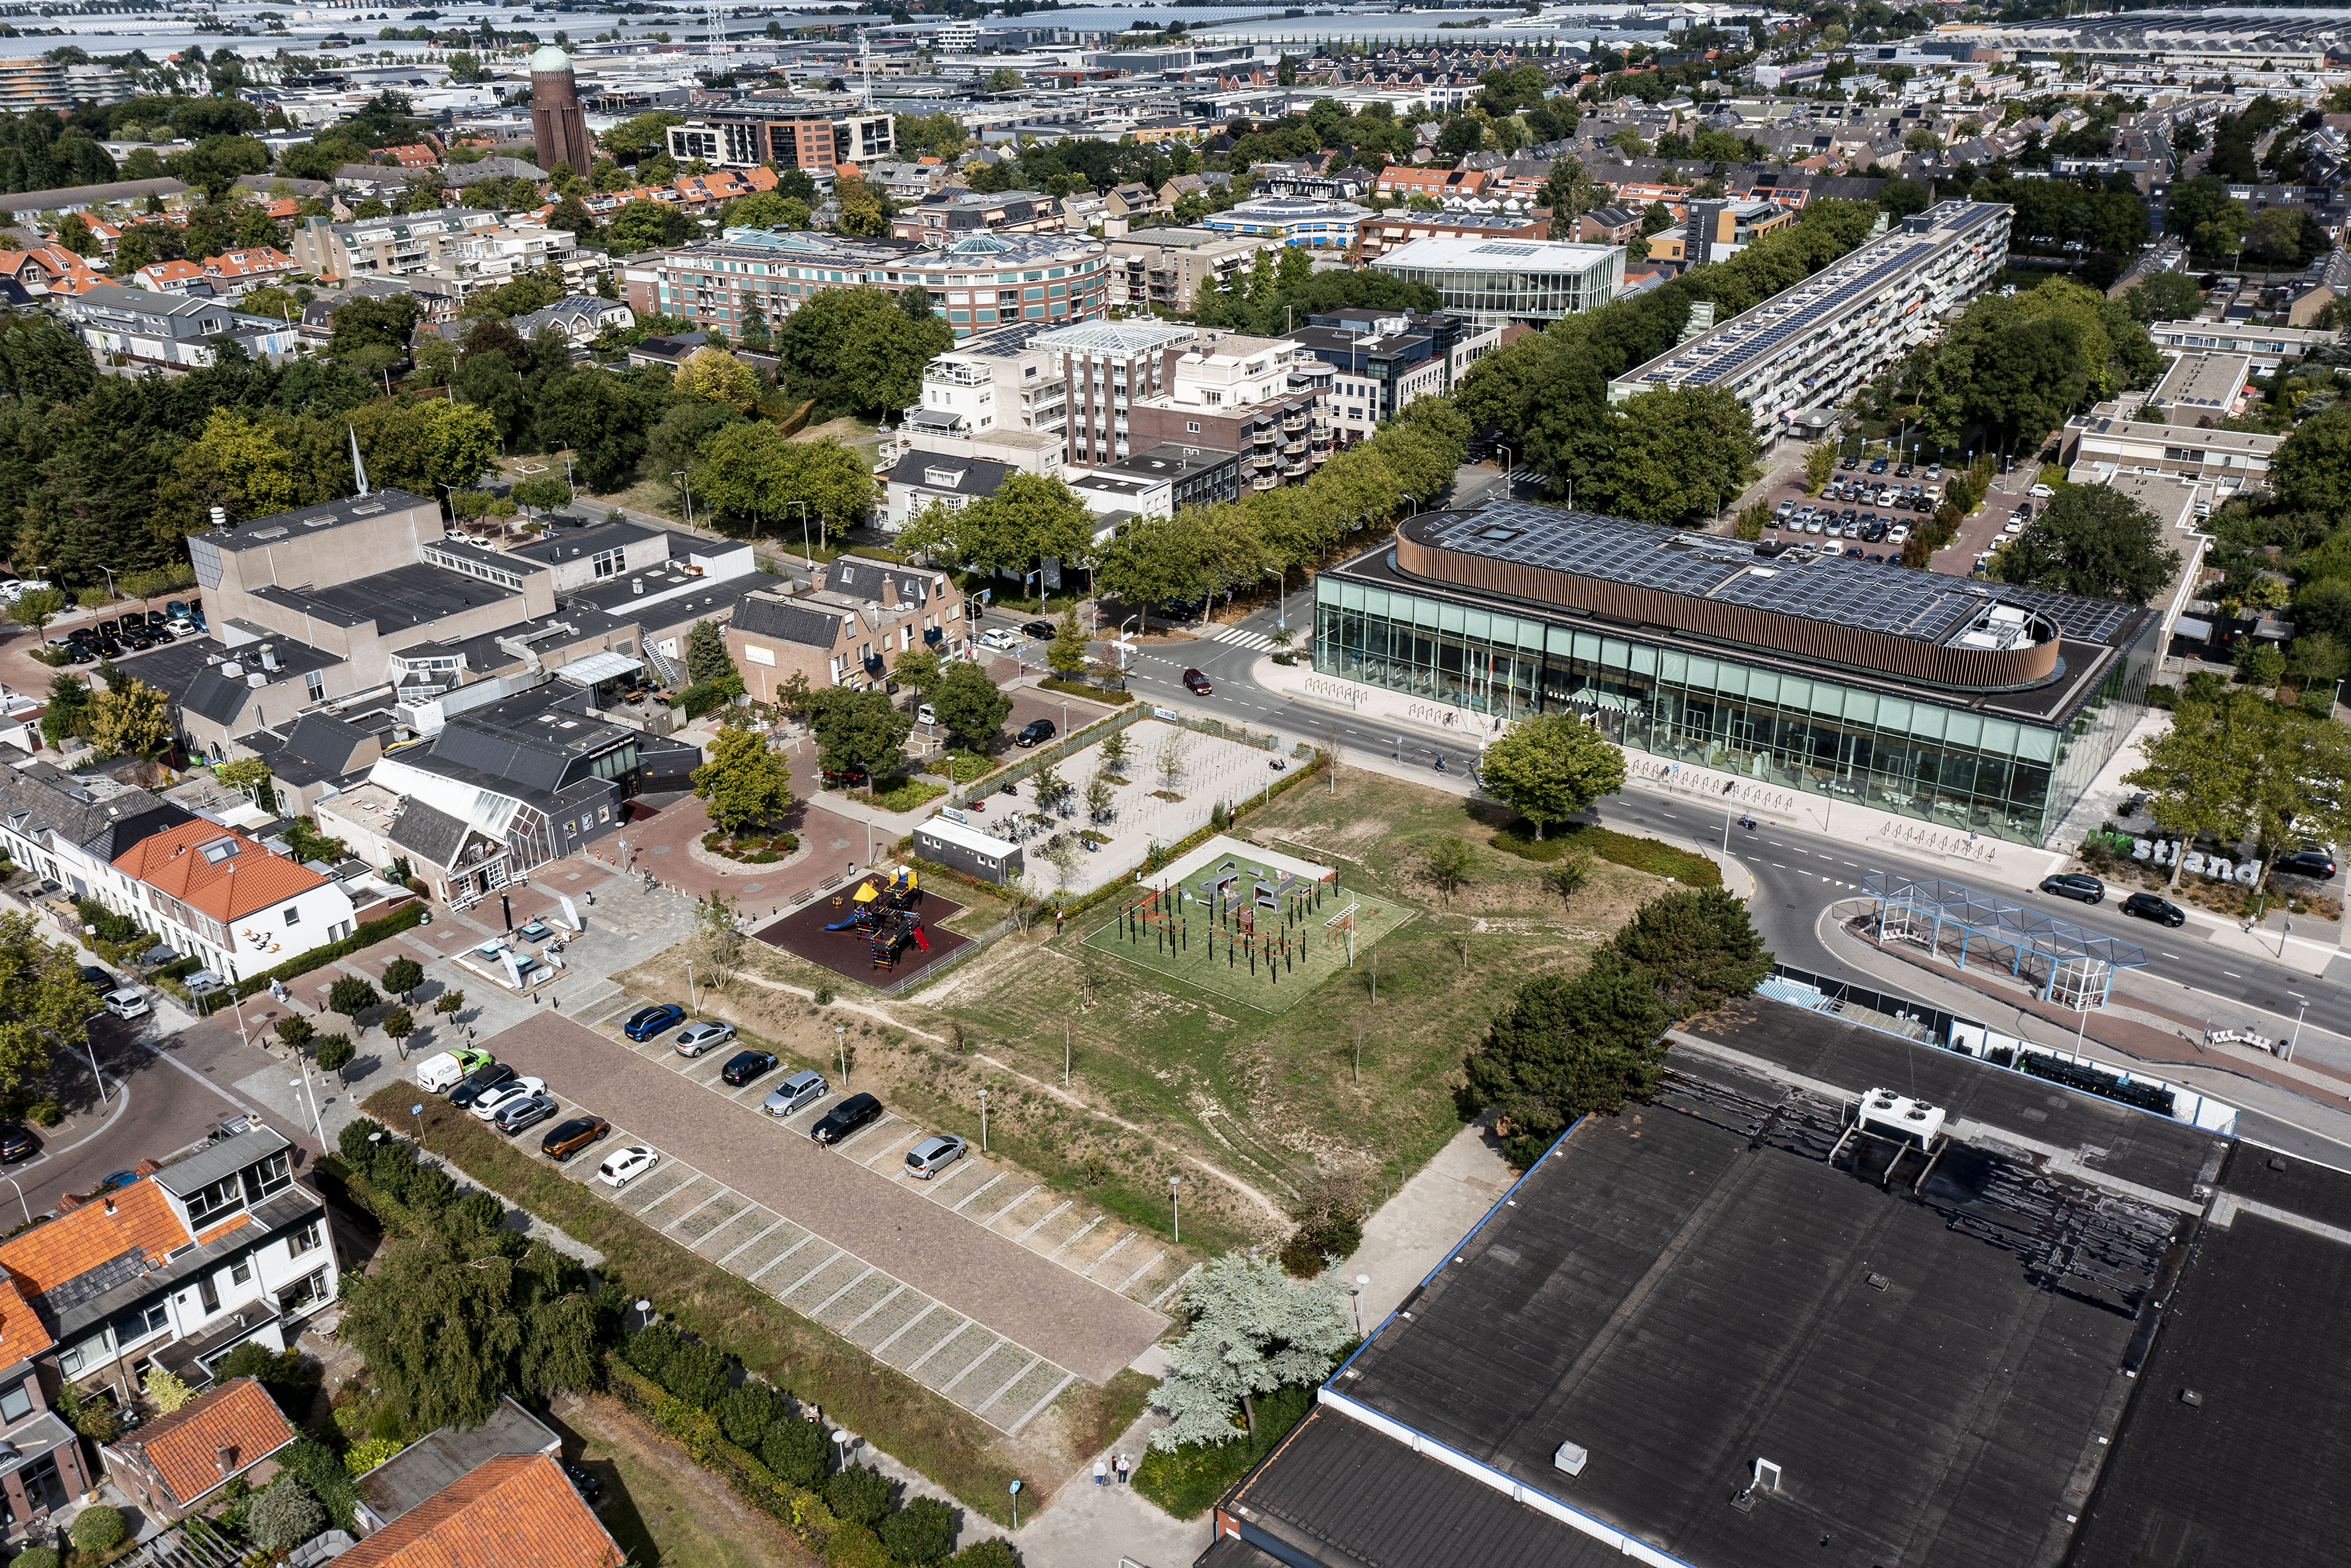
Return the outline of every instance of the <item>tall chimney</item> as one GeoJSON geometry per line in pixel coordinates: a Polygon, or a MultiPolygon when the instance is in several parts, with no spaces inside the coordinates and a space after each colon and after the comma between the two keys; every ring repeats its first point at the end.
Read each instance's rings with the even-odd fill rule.
{"type": "Polygon", "coordinates": [[[234,1447],[224,1445],[215,1448],[215,1461],[219,1476],[225,1479],[230,1476],[235,1468],[236,1450],[234,1447]]]}

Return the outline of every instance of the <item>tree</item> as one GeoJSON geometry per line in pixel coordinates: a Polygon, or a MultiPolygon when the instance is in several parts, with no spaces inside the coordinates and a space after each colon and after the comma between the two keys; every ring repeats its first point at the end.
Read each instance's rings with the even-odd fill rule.
{"type": "Polygon", "coordinates": [[[821,1477],[831,1449],[822,1425],[801,1420],[781,1420],[769,1423],[758,1450],[762,1463],[779,1478],[795,1486],[812,1487],[821,1477]]]}
{"type": "Polygon", "coordinates": [[[405,1002],[414,990],[423,983],[424,977],[422,966],[414,959],[403,956],[392,959],[386,965],[381,977],[385,993],[399,994],[405,1002]]]}
{"type": "Polygon", "coordinates": [[[25,591],[8,608],[9,618],[37,634],[66,608],[68,599],[62,591],[55,589],[25,591]]]}
{"type": "Polygon", "coordinates": [[[246,1521],[246,1531],[255,1545],[266,1552],[283,1552],[305,1544],[324,1531],[329,1523],[328,1512],[297,1473],[284,1469],[251,1503],[246,1521]]]}
{"type": "Polygon", "coordinates": [[[2337,404],[2301,423],[2280,446],[2271,462],[2269,486],[2287,509],[2320,512],[2337,519],[2351,512],[2351,404],[2337,404]]]}
{"type": "Polygon", "coordinates": [[[1013,703],[998,690],[979,664],[958,659],[944,668],[928,697],[932,707],[950,733],[970,746],[983,747],[998,730],[1012,710],[1013,703]]]}
{"type": "MultiPolygon", "coordinates": [[[[402,1060],[405,1056],[405,1040],[415,1031],[415,1019],[411,1009],[405,1006],[397,1006],[392,1009],[381,1022],[381,1027],[387,1037],[392,1040],[402,1060]]],[[[321,1065],[325,1065],[322,1055],[321,1065]]]]}
{"type": "Polygon", "coordinates": [[[1095,528],[1094,516],[1058,476],[1017,473],[1008,476],[995,493],[944,514],[944,539],[910,528],[900,544],[911,552],[945,543],[961,566],[972,570],[1028,574],[1045,557],[1072,562],[1091,552],[1095,528]]]}
{"type": "Polygon", "coordinates": [[[317,1033],[316,1027],[308,1018],[297,1014],[278,1019],[273,1026],[274,1032],[291,1053],[298,1057],[308,1049],[317,1033]]]}
{"type": "Polygon", "coordinates": [[[2191,319],[2200,307],[2203,296],[2192,275],[2167,271],[2154,275],[2133,286],[2124,295],[2124,304],[2134,318],[2145,324],[2191,319]]]}
{"type": "Polygon", "coordinates": [[[705,983],[712,988],[722,988],[732,978],[743,946],[738,901],[714,891],[695,904],[693,930],[696,948],[705,963],[705,983]]]}
{"type": "Polygon", "coordinates": [[[1576,977],[1543,974],[1521,985],[1508,1010],[1492,1021],[1479,1047],[1466,1059],[1469,1092],[1483,1106],[1498,1109],[1495,1128],[1514,1165],[1530,1166],[1577,1116],[1619,1110],[1626,1098],[1649,1093],[1666,1055],[1662,1034],[1671,1019],[1656,997],[1656,977],[1611,948],[1603,948],[1576,977]]]}
{"type": "Polygon", "coordinates": [[[675,375],[674,384],[678,392],[705,401],[728,402],[747,413],[756,405],[758,394],[758,378],[749,367],[725,350],[706,347],[695,350],[675,375]]]}
{"type": "Polygon", "coordinates": [[[296,505],[297,492],[292,456],[272,428],[227,409],[215,409],[201,431],[180,455],[177,467],[204,502],[224,506],[233,521],[242,522],[284,511],[296,505]]]}
{"type": "Polygon", "coordinates": [[[889,1512],[891,1485],[878,1471],[867,1467],[849,1466],[828,1479],[823,1489],[825,1501],[837,1517],[871,1527],[882,1521],[889,1512]]]}
{"type": "Polygon", "coordinates": [[[1590,724],[1571,713],[1553,713],[1516,721],[1481,754],[1479,780],[1484,791],[1509,805],[1535,824],[1539,840],[1547,825],[1565,821],[1622,787],[1625,774],[1623,752],[1590,724]]]}
{"type": "Polygon", "coordinates": [[[1458,835],[1447,835],[1431,841],[1422,850],[1422,860],[1428,878],[1439,890],[1448,908],[1451,894],[1469,878],[1476,858],[1475,852],[1468,842],[1458,835]]]}
{"type": "Polygon", "coordinates": [[[329,1010],[350,1019],[357,1030],[359,1015],[378,1003],[380,998],[373,987],[357,977],[346,976],[334,981],[329,990],[328,1007],[329,1010]]]}
{"type": "MultiPolygon", "coordinates": [[[[339,1085],[348,1087],[343,1072],[355,1058],[356,1049],[350,1036],[339,1032],[322,1038],[319,1042],[316,1061],[322,1071],[336,1072],[339,1085]]],[[[402,1043],[402,1053],[404,1059],[404,1040],[413,1030],[413,1019],[404,1007],[385,1020],[386,1032],[402,1043]],[[395,1032],[392,1027],[394,1020],[410,1018],[410,1026],[395,1032]]]]}
{"type": "Polygon", "coordinates": [[[934,1498],[917,1496],[908,1499],[904,1507],[882,1520],[877,1531],[889,1552],[901,1563],[918,1565],[942,1563],[953,1550],[958,1525],[954,1511],[934,1498]]]}
{"type": "Polygon", "coordinates": [[[1075,609],[1073,605],[1064,610],[1053,639],[1047,649],[1047,662],[1057,676],[1066,680],[1074,679],[1083,672],[1087,660],[1087,640],[1079,623],[1075,609]]]}
{"type": "Polygon", "coordinates": [[[90,706],[96,695],[79,676],[62,671],[52,677],[47,695],[47,709],[41,721],[44,738],[51,745],[60,744],[65,738],[88,736],[90,706]]]}
{"type": "Polygon", "coordinates": [[[460,990],[451,990],[444,992],[435,1001],[434,1011],[438,1016],[452,1017],[463,1009],[465,1004],[465,994],[460,990]]]}
{"type": "Polygon", "coordinates": [[[197,1396],[184,1381],[162,1367],[153,1365],[142,1381],[142,1391],[162,1414],[170,1414],[190,1403],[197,1396]]]}
{"type": "Polygon", "coordinates": [[[500,455],[500,442],[496,425],[488,411],[473,405],[430,401],[417,412],[422,423],[423,449],[428,484],[455,488],[468,486],[496,465],[500,455]]]}
{"type": "Polygon", "coordinates": [[[2074,485],[2063,488],[2022,534],[1995,554],[1986,574],[1997,582],[2053,590],[2087,598],[2113,599],[2143,607],[2170,584],[2179,567],[2179,554],[2164,543],[2162,522],[2127,496],[2105,485],[2074,485]]]}
{"type": "Polygon", "coordinates": [[[684,243],[694,234],[693,221],[674,204],[641,198],[629,201],[611,215],[605,227],[606,244],[614,256],[628,256],[684,243]]]}
{"type": "Polygon", "coordinates": [[[843,774],[862,770],[875,779],[899,771],[903,760],[901,748],[914,724],[911,716],[898,711],[883,691],[859,692],[833,686],[811,695],[809,721],[818,743],[820,765],[826,770],[843,774]]]}
{"type": "Polygon", "coordinates": [[[1747,995],[1770,969],[1771,956],[1754,929],[1743,904],[1724,887],[1677,889],[1645,904],[1611,940],[1612,948],[1629,964],[1646,969],[1655,980],[1658,1002],[1671,1017],[1685,1019],[1709,1012],[1731,998],[1747,995]]]}
{"type": "Polygon", "coordinates": [[[215,764],[214,770],[217,781],[246,795],[264,810],[273,810],[277,805],[269,764],[264,758],[249,758],[215,764]]]}
{"type": "Polygon", "coordinates": [[[764,733],[729,724],[723,727],[711,743],[709,760],[694,771],[691,781],[694,795],[709,802],[708,814],[720,831],[732,835],[747,825],[778,823],[792,804],[789,765],[769,749],[764,733]]]}
{"type": "Polygon", "coordinates": [[[516,482],[509,489],[509,497],[528,511],[551,512],[571,502],[575,497],[572,486],[564,480],[550,474],[530,476],[516,482]]]}
{"type": "Polygon", "coordinates": [[[89,723],[90,739],[102,756],[129,756],[152,760],[170,749],[175,739],[169,695],[133,677],[96,695],[90,706],[89,723]]]}
{"type": "Polygon", "coordinates": [[[1630,397],[1608,422],[1613,456],[1599,476],[1599,488],[1626,515],[1653,523],[1676,524],[1713,513],[1739,495],[1753,467],[1756,448],[1752,418],[1736,394],[1719,387],[1662,388],[1630,397]]]}
{"type": "Polygon", "coordinates": [[[922,367],[953,344],[953,332],[946,321],[935,316],[915,321],[889,290],[872,287],[825,289],[793,310],[775,334],[775,350],[782,362],[782,376],[797,396],[817,400],[822,418],[837,413],[893,413],[919,402],[922,367]]]}
{"type": "Polygon", "coordinates": [[[1344,1291],[1330,1274],[1310,1281],[1292,1281],[1272,1259],[1228,1254],[1208,1263],[1185,1292],[1191,1324],[1169,1350],[1170,1369],[1153,1399],[1173,1420],[1152,1435],[1151,1445],[1165,1451],[1194,1443],[1222,1444],[1240,1436],[1230,1417],[1237,1403],[1254,1431],[1254,1397],[1290,1385],[1309,1385],[1322,1381],[1352,1335],[1344,1291]]]}
{"type": "Polygon", "coordinates": [[[984,82],[982,90],[989,94],[1020,91],[1024,84],[1019,71],[1008,67],[999,67],[990,71],[984,82]]]}
{"type": "Polygon", "coordinates": [[[690,630],[686,641],[684,662],[689,680],[697,684],[716,680],[735,672],[733,663],[727,652],[720,623],[709,619],[695,622],[690,630]]]}

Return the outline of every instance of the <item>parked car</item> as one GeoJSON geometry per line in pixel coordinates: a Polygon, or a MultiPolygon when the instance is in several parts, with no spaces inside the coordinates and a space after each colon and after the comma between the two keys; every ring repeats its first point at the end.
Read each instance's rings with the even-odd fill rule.
{"type": "Polygon", "coordinates": [[[719,1021],[701,1021],[691,1025],[680,1032],[674,1043],[677,1053],[689,1058],[696,1058],[714,1047],[726,1043],[735,1038],[737,1030],[732,1024],[719,1021]]]}
{"type": "Polygon", "coordinates": [[[862,1092],[848,1097],[817,1122],[810,1130],[810,1135],[818,1144],[829,1145],[840,1142],[878,1118],[883,1113],[883,1105],[872,1093],[862,1092]]]}
{"type": "Polygon", "coordinates": [[[550,1130],[541,1141],[541,1152],[551,1159],[563,1162],[610,1134],[611,1124],[600,1117],[590,1115],[569,1119],[550,1130]]]}
{"type": "Polygon", "coordinates": [[[746,1050],[732,1057],[722,1070],[721,1079],[729,1085],[739,1086],[752,1082],[778,1065],[778,1058],[771,1052],[756,1050],[746,1050]]]}
{"type": "Polygon", "coordinates": [[[495,1059],[488,1051],[468,1047],[460,1047],[425,1059],[418,1064],[414,1076],[417,1086],[429,1092],[444,1092],[461,1082],[468,1073],[491,1064],[495,1059]]]}
{"type": "Polygon", "coordinates": [[[40,1146],[37,1138],[23,1125],[11,1122],[0,1122],[0,1164],[13,1164],[30,1157],[38,1151],[40,1146]]]}
{"type": "Polygon", "coordinates": [[[1057,634],[1057,629],[1051,622],[1039,618],[1026,623],[1020,629],[1023,635],[1029,639],[1040,641],[1051,641],[1057,634]]]}
{"type": "Polygon", "coordinates": [[[988,628],[982,632],[977,639],[979,645],[996,651],[1014,651],[1021,647],[1021,639],[1015,633],[1003,628],[988,628]]]}
{"type": "Polygon", "coordinates": [[[559,1102],[552,1096],[542,1092],[519,1096],[505,1103],[488,1120],[498,1132],[512,1135],[555,1115],[560,1109],[559,1102]]]}
{"type": "Polygon", "coordinates": [[[2042,892],[2092,904],[2101,903],[2105,893],[2101,880],[2086,873],[2069,873],[2053,875],[2043,880],[2040,886],[2042,892]]]}
{"type": "Polygon", "coordinates": [[[778,1117],[788,1116],[821,1099],[828,1091],[827,1082],[820,1073],[811,1070],[804,1070],[789,1076],[762,1102],[762,1109],[768,1114],[778,1117]]]}
{"type": "Polygon", "coordinates": [[[660,1158],[659,1154],[645,1145],[629,1145],[614,1151],[601,1163],[598,1171],[598,1180],[618,1189],[657,1166],[660,1158]]]}
{"type": "Polygon", "coordinates": [[[2333,851],[2325,849],[2304,848],[2281,856],[2273,868],[2277,873],[2321,880],[2331,880],[2337,873],[2338,868],[2333,851]]]}
{"type": "Polygon", "coordinates": [[[918,722],[927,726],[935,726],[940,723],[933,705],[925,702],[918,706],[916,716],[918,722]]]}
{"type": "Polygon", "coordinates": [[[543,1093],[546,1086],[543,1080],[534,1076],[519,1076],[476,1094],[470,1111],[476,1119],[487,1122],[495,1119],[502,1109],[519,1101],[543,1093]]]}
{"type": "Polygon", "coordinates": [[[1213,685],[1202,671],[1193,667],[1187,667],[1183,671],[1181,678],[1186,687],[1196,695],[1213,695],[1213,685]]]}
{"type": "Polygon", "coordinates": [[[2165,926],[2177,927],[2184,925],[2185,915],[2179,906],[2154,894],[2141,892],[2129,894],[2118,906],[2123,914],[2154,921],[2165,926]]]}
{"type": "Polygon", "coordinates": [[[79,977],[103,993],[115,988],[119,984],[116,977],[107,970],[99,967],[85,965],[78,968],[79,977]]]}
{"type": "Polygon", "coordinates": [[[2053,498],[2055,492],[2052,486],[2044,484],[2036,484],[2031,487],[2029,493],[2033,498],[2044,500],[2053,498]]]}
{"type": "Polygon", "coordinates": [[[148,1014],[151,1009],[146,998],[135,988],[125,987],[109,992],[103,998],[103,1004],[107,1011],[119,1019],[129,1019],[148,1014]]]}
{"type": "Polygon", "coordinates": [[[904,1162],[908,1174],[920,1179],[928,1179],[966,1153],[968,1145],[959,1136],[941,1134],[925,1138],[906,1153],[904,1162]]]}
{"type": "Polygon", "coordinates": [[[1054,737],[1057,732],[1057,727],[1052,720],[1040,718],[1031,722],[1021,729],[1015,737],[1017,745],[1024,748],[1033,747],[1054,737]]]}
{"type": "Polygon", "coordinates": [[[1907,525],[1896,525],[1889,530],[1885,542],[1898,545],[1905,543],[1910,536],[1911,531],[1907,525]]]}
{"type": "Polygon", "coordinates": [[[641,1042],[649,1040],[683,1022],[687,1017],[686,1009],[674,1003],[650,1005],[632,1015],[624,1027],[624,1034],[630,1040],[641,1042]]]}
{"type": "Polygon", "coordinates": [[[449,1090],[448,1096],[451,1105],[461,1108],[470,1108],[481,1095],[513,1081],[519,1073],[509,1064],[492,1062],[469,1073],[449,1090]]]}

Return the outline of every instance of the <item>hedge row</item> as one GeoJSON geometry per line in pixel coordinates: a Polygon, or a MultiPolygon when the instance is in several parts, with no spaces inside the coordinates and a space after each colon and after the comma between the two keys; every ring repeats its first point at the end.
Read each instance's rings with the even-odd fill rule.
{"type": "Polygon", "coordinates": [[[1134,700],[1134,694],[1123,690],[1112,691],[1085,683],[1049,677],[1037,682],[1038,689],[1071,695],[1114,706],[1125,705],[1134,700]]]}
{"type": "MultiPolygon", "coordinates": [[[[696,1463],[719,1473],[747,1503],[779,1522],[831,1568],[901,1568],[872,1527],[837,1517],[819,1493],[792,1484],[726,1437],[718,1416],[710,1410],[668,1392],[617,1355],[607,1354],[607,1386],[613,1396],[675,1438],[696,1463]]],[[[945,1561],[954,1568],[1019,1568],[1019,1555],[1001,1539],[991,1539],[968,1545],[945,1561]]]]}
{"type": "Polygon", "coordinates": [[[419,900],[403,905],[390,915],[360,925],[350,937],[308,950],[271,969],[235,983],[229,993],[241,999],[266,988],[271,982],[289,980],[420,925],[426,912],[424,904],[419,900]]]}

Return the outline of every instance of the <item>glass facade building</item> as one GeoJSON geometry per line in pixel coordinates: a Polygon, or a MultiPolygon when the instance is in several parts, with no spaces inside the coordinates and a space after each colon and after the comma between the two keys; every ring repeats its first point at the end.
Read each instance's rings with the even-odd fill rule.
{"type": "Polygon", "coordinates": [[[1622,288],[1625,252],[1621,247],[1562,242],[1434,235],[1411,241],[1372,260],[1373,270],[1434,287],[1441,310],[1469,318],[1481,325],[1548,320],[1596,308],[1610,302],[1622,288]]]}
{"type": "Polygon", "coordinates": [[[1459,710],[1499,722],[1561,710],[1583,715],[1626,749],[2019,842],[2039,843],[2110,758],[2137,717],[2155,661],[2160,618],[2137,612],[2122,618],[2106,643],[2064,641],[2064,662],[2053,681],[2022,690],[1970,691],[1678,631],[1653,621],[1619,622],[1531,599],[1420,579],[1398,567],[1396,549],[1388,546],[1318,577],[1312,663],[1319,673],[1406,694],[1432,720],[1459,710]]]}

